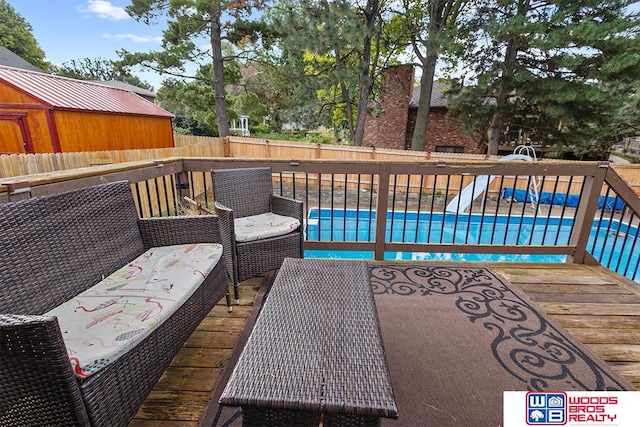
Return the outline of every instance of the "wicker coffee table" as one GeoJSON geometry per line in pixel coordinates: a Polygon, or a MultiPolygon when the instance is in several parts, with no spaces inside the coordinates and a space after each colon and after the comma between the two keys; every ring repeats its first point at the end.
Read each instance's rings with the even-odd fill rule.
{"type": "Polygon", "coordinates": [[[373,294],[369,282],[366,263],[354,261],[286,258],[281,268],[251,334],[220,399],[222,405],[241,406],[243,415],[243,426],[266,425],[273,426],[296,425],[348,425],[368,426],[380,424],[381,417],[396,418],[397,411],[386,361],[373,294]]]}

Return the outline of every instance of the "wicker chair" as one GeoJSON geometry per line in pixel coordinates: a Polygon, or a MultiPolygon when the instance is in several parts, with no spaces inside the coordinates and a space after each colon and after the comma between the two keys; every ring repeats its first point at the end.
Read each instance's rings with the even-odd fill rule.
{"type": "Polygon", "coordinates": [[[270,168],[245,168],[243,169],[226,169],[212,170],[213,188],[216,211],[219,219],[221,238],[225,252],[232,255],[225,258],[228,273],[233,279],[235,301],[239,302],[238,284],[247,279],[279,268],[286,257],[303,258],[303,207],[302,202],[274,195],[272,183],[272,172],[270,168]],[[297,220],[300,224],[296,229],[282,230],[277,235],[249,241],[240,241],[238,220],[270,213],[297,220]]]}

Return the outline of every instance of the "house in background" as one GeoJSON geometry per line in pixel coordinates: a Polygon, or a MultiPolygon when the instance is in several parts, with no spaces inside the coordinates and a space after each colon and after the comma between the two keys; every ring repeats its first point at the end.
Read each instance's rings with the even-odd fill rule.
{"type": "Polygon", "coordinates": [[[0,153],[41,153],[160,148],[174,147],[172,114],[130,91],[109,86],[10,67],[0,66],[0,153]]]}
{"type": "MultiPolygon", "coordinates": [[[[376,106],[367,114],[365,126],[364,145],[382,148],[401,149],[410,150],[420,95],[420,86],[414,86],[414,69],[412,65],[399,65],[385,69],[382,76],[380,98],[376,106]]],[[[429,121],[425,142],[425,152],[445,152],[476,153],[480,152],[476,141],[465,134],[460,130],[461,124],[459,120],[447,118],[448,100],[444,93],[446,88],[444,84],[434,81],[431,98],[429,121]]]]}
{"type": "Polygon", "coordinates": [[[113,81],[106,81],[92,80],[93,83],[100,84],[130,91],[142,97],[150,102],[155,103],[156,101],[156,94],[149,90],[133,85],[124,82],[112,80],[113,81]]]}
{"type": "Polygon", "coordinates": [[[44,72],[44,71],[35,66],[10,50],[4,46],[0,46],[0,66],[6,66],[16,68],[23,69],[36,72],[44,72]]]}

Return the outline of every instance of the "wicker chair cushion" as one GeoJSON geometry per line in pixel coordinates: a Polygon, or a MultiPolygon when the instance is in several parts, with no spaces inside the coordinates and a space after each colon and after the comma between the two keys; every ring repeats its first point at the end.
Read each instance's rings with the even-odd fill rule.
{"type": "Polygon", "coordinates": [[[214,243],[199,243],[198,244],[167,246],[151,248],[133,261],[74,298],[46,313],[51,316],[57,316],[74,372],[79,378],[86,378],[117,359],[140,342],[174,313],[194,292],[216,265],[222,254],[222,246],[214,243]]]}
{"type": "Polygon", "coordinates": [[[267,213],[234,219],[234,231],[236,242],[248,242],[268,238],[280,236],[287,234],[297,229],[301,224],[299,220],[295,218],[284,216],[269,212],[267,213]]]}

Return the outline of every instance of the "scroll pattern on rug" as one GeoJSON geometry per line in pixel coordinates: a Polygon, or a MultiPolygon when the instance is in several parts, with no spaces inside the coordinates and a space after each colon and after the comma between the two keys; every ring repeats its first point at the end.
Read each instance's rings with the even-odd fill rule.
{"type": "Polygon", "coordinates": [[[494,333],[494,340],[488,345],[497,362],[510,374],[523,382],[528,390],[566,390],[570,389],[595,390],[623,390],[628,388],[605,368],[593,359],[597,357],[575,340],[568,337],[568,333],[540,312],[533,303],[512,289],[509,284],[487,268],[480,267],[406,266],[370,265],[370,281],[375,295],[386,294],[396,296],[421,296],[433,298],[443,295],[457,296],[454,307],[468,316],[469,322],[481,326],[494,333]]]}

